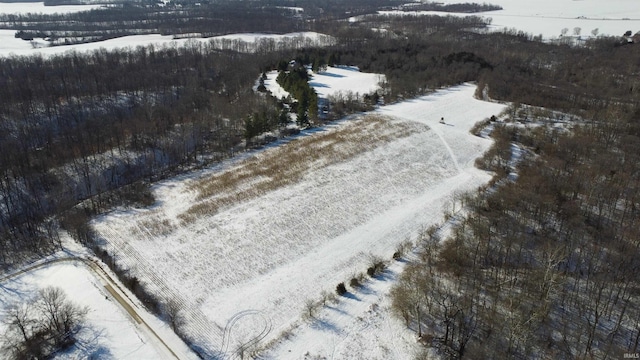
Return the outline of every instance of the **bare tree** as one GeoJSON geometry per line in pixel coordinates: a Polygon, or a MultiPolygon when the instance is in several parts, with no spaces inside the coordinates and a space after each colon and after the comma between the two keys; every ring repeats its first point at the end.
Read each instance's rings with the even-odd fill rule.
{"type": "Polygon", "coordinates": [[[39,316],[44,319],[41,326],[50,336],[54,342],[56,347],[67,347],[75,342],[74,335],[78,332],[83,321],[89,309],[79,306],[69,301],[62,289],[55,287],[48,287],[43,289],[39,293],[39,297],[35,304],[39,316]]]}
{"type": "Polygon", "coordinates": [[[308,316],[309,319],[313,319],[315,315],[315,312],[317,308],[317,303],[311,299],[307,299],[305,302],[304,306],[305,310],[305,316],[308,316]]]}
{"type": "Polygon", "coordinates": [[[579,27],[574,27],[573,32],[575,36],[579,37],[581,33],[581,30],[583,30],[579,27]]]}
{"type": "Polygon", "coordinates": [[[3,337],[2,346],[3,352],[11,354],[17,354],[22,353],[25,351],[32,339],[32,334],[37,323],[33,318],[33,310],[31,304],[21,304],[10,308],[7,312],[4,319],[4,324],[6,325],[7,329],[3,337]]]}
{"type": "Polygon", "coordinates": [[[4,320],[7,330],[2,343],[2,347],[12,358],[21,359],[44,358],[57,351],[72,345],[75,341],[75,336],[82,326],[87,310],[67,300],[65,293],[60,288],[48,287],[41,290],[38,297],[34,301],[12,307],[8,312],[4,320]]]}

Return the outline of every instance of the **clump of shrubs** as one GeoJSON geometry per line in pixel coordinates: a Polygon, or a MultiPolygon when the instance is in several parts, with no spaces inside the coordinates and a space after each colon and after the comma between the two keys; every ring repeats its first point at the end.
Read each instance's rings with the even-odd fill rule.
{"type": "Polygon", "coordinates": [[[347,290],[345,285],[344,282],[342,282],[338,284],[336,288],[336,293],[340,296],[342,296],[347,293],[347,290]]]}
{"type": "Polygon", "coordinates": [[[129,271],[118,266],[113,256],[103,249],[96,248],[96,254],[117,276],[120,281],[139,299],[140,299],[147,309],[153,313],[159,315],[161,314],[161,305],[159,299],[142,285],[137,277],[129,272],[129,271]]]}
{"type": "Polygon", "coordinates": [[[381,274],[383,270],[387,267],[386,266],[383,261],[372,265],[367,269],[367,274],[372,278],[377,276],[381,274]]]}
{"type": "MultiPolygon", "coordinates": [[[[379,275],[384,271],[386,267],[386,263],[379,257],[375,256],[370,256],[370,265],[367,270],[367,274],[372,278],[379,275]]],[[[395,259],[395,255],[394,253],[394,257],[395,259]]]]}
{"type": "Polygon", "coordinates": [[[116,203],[120,202],[126,206],[137,207],[142,208],[152,206],[155,202],[155,198],[151,190],[151,184],[147,182],[139,181],[123,187],[115,192],[116,203]]]}
{"type": "Polygon", "coordinates": [[[411,251],[414,245],[410,238],[406,238],[405,240],[396,247],[396,250],[393,255],[393,259],[397,261],[401,260],[407,253],[411,251]]]}
{"type": "Polygon", "coordinates": [[[10,305],[0,321],[6,330],[0,338],[0,351],[2,358],[17,359],[44,359],[53,358],[56,353],[68,349],[76,343],[76,336],[84,327],[88,308],[79,306],[68,299],[64,291],[56,287],[48,287],[39,291],[37,297],[25,303],[18,303],[10,305]]]}
{"type": "Polygon", "coordinates": [[[305,316],[309,318],[309,319],[313,319],[315,317],[315,313],[317,309],[318,305],[319,304],[310,299],[307,299],[305,303],[305,316]]]}
{"type": "Polygon", "coordinates": [[[322,297],[322,306],[326,306],[328,302],[332,302],[331,301],[335,302],[336,300],[336,298],[334,294],[330,292],[325,290],[326,291],[323,291],[321,295],[322,297]]]}
{"type": "MultiPolygon", "coordinates": [[[[491,122],[496,120],[487,119],[484,119],[484,120],[477,123],[470,129],[470,133],[476,136],[480,137],[482,132],[491,122]]],[[[495,115],[491,117],[495,119],[495,115]]]]}

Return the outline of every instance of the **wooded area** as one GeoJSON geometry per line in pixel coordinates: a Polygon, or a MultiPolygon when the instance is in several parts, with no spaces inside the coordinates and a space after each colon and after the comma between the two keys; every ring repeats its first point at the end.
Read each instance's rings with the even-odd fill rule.
{"type": "Polygon", "coordinates": [[[250,55],[223,54],[195,43],[191,47],[139,48],[135,51],[97,51],[90,54],[75,54],[43,58],[39,56],[0,59],[1,105],[0,113],[1,143],[0,159],[2,202],[0,217],[2,248],[0,262],[6,266],[18,261],[21,253],[47,253],[56,243],[54,215],[64,218],[67,211],[80,201],[88,199],[84,207],[90,213],[98,212],[128,200],[137,201],[139,187],[129,187],[138,182],[147,183],[179,171],[179,166],[224,158],[234,152],[243,135],[243,120],[247,113],[271,106],[265,98],[254,93],[251,87],[258,71],[250,55]],[[110,190],[125,189],[116,196],[110,190]]]}
{"type": "Polygon", "coordinates": [[[626,353],[638,353],[640,340],[639,221],[638,201],[640,173],[638,158],[640,111],[635,76],[639,65],[632,61],[638,51],[638,47],[623,45],[615,38],[598,40],[579,48],[538,43],[526,35],[494,34],[477,38],[473,49],[466,47],[451,58],[473,64],[479,73],[479,97],[488,86],[489,97],[514,101],[504,124],[492,124],[495,146],[477,162],[481,168],[495,172],[496,177],[490,186],[457,200],[467,213],[456,219],[450,236],[441,239],[436,228],[425,231],[419,242],[421,260],[409,266],[394,292],[394,308],[418,334],[424,344],[447,358],[620,358],[626,353]],[[486,40],[485,46],[504,46],[505,52],[494,51],[494,56],[479,45],[486,40]]]}
{"type": "MultiPolygon", "coordinates": [[[[638,146],[639,112],[620,112],[588,121],[579,120],[569,125],[570,130],[548,126],[519,127],[508,123],[494,130],[495,146],[477,164],[500,175],[492,187],[483,189],[462,199],[469,212],[458,219],[450,237],[441,239],[435,229],[425,232],[420,242],[422,260],[411,265],[394,291],[394,306],[411,327],[415,327],[425,343],[452,358],[494,358],[506,355],[510,358],[620,358],[625,353],[638,353],[640,336],[640,269],[639,246],[640,214],[638,210],[639,178],[638,146]],[[517,168],[517,177],[509,176],[514,141],[527,149],[517,168]]],[[[522,111],[511,120],[548,121],[552,119],[522,111]]]]}
{"type": "MultiPolygon", "coordinates": [[[[495,146],[478,164],[500,175],[488,188],[464,198],[470,212],[459,220],[450,239],[440,243],[435,230],[426,232],[420,242],[423,260],[409,267],[395,293],[395,308],[426,342],[448,357],[496,358],[506,350],[509,357],[596,358],[616,357],[623,351],[638,352],[640,338],[638,222],[640,105],[638,81],[640,46],[624,43],[616,38],[601,37],[581,47],[544,43],[525,33],[484,33],[485,21],[479,18],[363,16],[359,22],[334,21],[340,13],[362,14],[390,6],[395,2],[303,2],[306,17],[295,16],[295,10],[251,10],[257,21],[228,25],[249,5],[241,0],[237,8],[217,7],[211,18],[185,23],[171,12],[160,12],[142,28],[133,17],[136,12],[118,8],[58,17],[45,15],[1,18],[2,25],[25,31],[77,31],[68,27],[80,20],[79,31],[161,32],[176,33],[176,29],[200,33],[313,30],[334,36],[337,43],[320,48],[289,49],[265,47],[252,54],[195,42],[182,47],[169,46],[59,55],[0,58],[0,264],[6,269],[51,252],[60,245],[56,234],[61,225],[82,241],[90,241],[89,217],[117,206],[145,206],[154,202],[148,187],[153,181],[220,160],[242,150],[242,141],[287,124],[286,110],[280,102],[252,90],[262,74],[294,59],[300,64],[343,64],[386,75],[383,90],[368,97],[332,98],[329,118],[369,108],[382,100],[389,103],[428,93],[440,87],[476,80],[479,97],[515,102],[506,118],[535,126],[494,125],[495,146]],[[512,143],[519,143],[526,154],[517,167],[517,177],[505,177],[511,171],[512,143]],[[563,128],[541,125],[559,120],[559,115],[574,119],[563,128]],[[111,22],[106,29],[93,29],[85,22],[95,16],[95,22],[111,22]]],[[[311,94],[307,94],[309,103],[293,110],[316,121],[318,114],[311,94]]]]}

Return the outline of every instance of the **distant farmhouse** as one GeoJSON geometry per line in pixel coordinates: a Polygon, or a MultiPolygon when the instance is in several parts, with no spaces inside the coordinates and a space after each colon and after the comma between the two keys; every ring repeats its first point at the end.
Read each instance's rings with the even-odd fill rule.
{"type": "Polygon", "coordinates": [[[624,39],[625,37],[629,43],[640,43],[640,31],[632,35],[632,31],[630,30],[629,30],[623,35],[624,39]]]}

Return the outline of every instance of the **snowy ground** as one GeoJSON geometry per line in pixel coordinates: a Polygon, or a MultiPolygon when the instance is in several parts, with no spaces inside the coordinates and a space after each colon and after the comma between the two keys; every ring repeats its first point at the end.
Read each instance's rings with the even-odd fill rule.
{"type": "MultiPolygon", "coordinates": [[[[362,350],[333,347],[328,344],[357,344],[385,336],[373,330],[382,327],[393,327],[393,335],[370,358],[385,358],[394,341],[412,337],[388,314],[388,299],[383,298],[392,281],[373,281],[365,291],[322,311],[322,321],[305,329],[301,319],[306,299],[318,300],[323,291],[334,292],[335,285],[367,270],[370,254],[389,259],[399,243],[414,236],[420,228],[439,222],[454,193],[473,189],[489,180],[489,175],[474,168],[474,159],[487,149],[491,142],[469,135],[471,125],[503,110],[505,106],[474,100],[475,85],[463,85],[399,104],[383,107],[374,113],[385,116],[390,127],[401,126],[413,129],[409,135],[396,138],[341,162],[311,168],[298,182],[222,208],[212,215],[174,229],[175,220],[197,199],[189,184],[223,170],[209,170],[156,184],[154,190],[159,202],[149,210],[115,211],[93,223],[108,250],[117,254],[121,263],[127,265],[154,289],[166,297],[178,297],[190,312],[187,331],[213,354],[232,356],[240,346],[260,337],[262,345],[292,331],[296,334],[290,342],[282,342],[268,355],[273,358],[303,358],[306,351],[338,358],[349,358],[362,350]],[[368,339],[354,333],[365,333],[359,317],[368,319],[372,333],[368,339]],[[316,342],[307,344],[306,336],[316,337],[316,342]],[[447,124],[437,123],[443,116],[447,124]]],[[[327,133],[348,125],[348,121],[320,130],[327,133]]],[[[331,80],[344,81],[341,77],[326,76],[325,87],[332,88],[331,80]]],[[[391,268],[388,278],[393,278],[399,269],[391,268]]],[[[264,156],[275,149],[267,149],[255,156],[264,156]]],[[[228,164],[222,169],[231,169],[238,164],[228,164]]],[[[297,146],[295,141],[283,146],[297,146]]],[[[372,140],[381,134],[371,133],[372,140]]]]}
{"type": "MultiPolygon", "coordinates": [[[[597,28],[600,35],[621,35],[630,30],[634,33],[640,30],[640,8],[637,4],[637,0],[584,0],[580,1],[564,0],[542,0],[531,2],[516,0],[493,0],[488,3],[502,6],[504,10],[473,14],[492,18],[491,29],[500,30],[505,28],[521,30],[534,35],[541,35],[546,39],[558,39],[565,28],[568,36],[576,36],[574,29],[580,28],[580,36],[584,38],[593,36],[592,32],[597,28]]],[[[46,48],[47,43],[42,40],[31,42],[14,38],[15,30],[0,30],[0,56],[11,55],[28,55],[39,53],[46,56],[72,51],[89,51],[100,48],[111,49],[151,45],[164,46],[174,45],[183,47],[188,41],[209,42],[210,39],[195,38],[191,39],[175,39],[171,36],[163,36],[158,34],[130,36],[87,44],[70,45],[46,48]]],[[[241,48],[251,52],[260,41],[269,40],[280,41],[293,38],[301,38],[301,43],[315,42],[322,46],[332,42],[324,35],[311,32],[279,35],[261,34],[234,34],[213,38],[219,40],[219,46],[236,46],[228,43],[224,45],[224,41],[241,41],[245,43],[241,48]]],[[[44,13],[81,11],[99,7],[95,5],[45,7],[42,3],[0,3],[0,13],[40,12],[44,13]]],[[[407,12],[402,13],[415,15],[426,14],[465,16],[470,14],[427,12],[407,12]]],[[[444,0],[439,2],[446,4],[462,2],[457,0],[444,0]]],[[[385,11],[380,13],[395,14],[400,11],[385,11]]]]}
{"type": "MultiPolygon", "coordinates": [[[[116,281],[107,280],[104,276],[114,275],[109,272],[98,272],[84,261],[70,259],[73,257],[87,258],[86,251],[71,243],[67,242],[73,250],[58,253],[42,261],[46,265],[0,281],[0,319],[11,306],[17,306],[28,301],[37,295],[39,290],[49,286],[61,288],[69,300],[82,307],[87,307],[88,311],[84,328],[77,336],[78,342],[69,350],[54,357],[58,359],[85,359],[89,358],[102,359],[174,359],[176,355],[183,359],[194,359],[195,355],[176,336],[168,326],[147,312],[137,300],[116,281]],[[119,301],[128,303],[132,312],[136,312],[137,321],[128,312],[119,301]],[[162,345],[161,341],[165,342],[169,347],[162,345]]],[[[4,325],[0,322],[0,335],[5,333],[4,325]]]]}
{"type": "Polygon", "coordinates": [[[103,5],[72,5],[50,6],[45,6],[43,2],[24,2],[8,3],[0,2],[0,14],[24,14],[28,13],[37,14],[72,13],[76,12],[87,11],[103,7],[103,5]]]}
{"type": "Polygon", "coordinates": [[[223,49],[237,49],[248,52],[254,51],[257,46],[266,41],[273,41],[276,49],[288,46],[298,47],[303,46],[323,46],[333,41],[328,35],[312,32],[304,32],[284,34],[260,34],[256,33],[246,34],[232,34],[209,38],[184,38],[176,39],[171,35],[162,35],[158,34],[126,36],[103,41],[72,45],[64,45],[48,47],[48,43],[41,39],[37,39],[33,41],[26,41],[15,37],[16,30],[0,30],[0,56],[15,55],[28,55],[39,54],[46,56],[61,54],[72,51],[85,52],[103,48],[109,50],[128,48],[133,48],[152,45],[160,47],[165,46],[187,46],[192,43],[199,43],[206,44],[223,49]]]}
{"type": "Polygon", "coordinates": [[[416,334],[407,328],[391,311],[391,300],[389,290],[406,264],[401,261],[393,261],[383,274],[373,279],[369,279],[358,289],[350,289],[347,295],[340,298],[337,302],[329,301],[309,317],[306,313],[304,320],[299,321],[288,336],[276,341],[269,350],[262,354],[263,359],[356,359],[378,360],[393,359],[398,360],[413,359],[422,348],[416,341],[416,334]]]}
{"type": "MultiPolygon", "coordinates": [[[[501,30],[505,28],[521,30],[534,35],[542,34],[544,38],[549,39],[559,38],[564,27],[568,29],[568,35],[573,35],[576,27],[581,28],[581,36],[586,37],[592,36],[591,31],[597,28],[600,34],[620,36],[630,29],[633,33],[640,31],[640,7],[637,0],[580,0],[539,0],[533,1],[511,0],[492,0],[485,3],[502,6],[503,10],[474,14],[492,19],[492,29],[501,30]]],[[[429,14],[467,16],[470,14],[441,13],[433,12],[414,12],[414,14],[429,14]]],[[[439,3],[448,4],[462,3],[466,1],[454,0],[438,0],[439,3]]]]}
{"type": "Polygon", "coordinates": [[[375,91],[380,88],[380,83],[385,80],[384,75],[378,74],[364,73],[360,72],[358,68],[345,66],[341,67],[329,67],[324,71],[312,74],[312,78],[310,84],[315,90],[319,97],[326,98],[339,92],[345,93],[350,92],[361,96],[375,91]]]}
{"type": "MultiPolygon", "coordinates": [[[[366,73],[360,72],[357,67],[349,66],[339,66],[333,67],[329,66],[324,70],[317,73],[312,72],[310,84],[314,89],[320,98],[326,98],[331,95],[350,92],[361,96],[375,91],[380,88],[380,83],[386,81],[383,74],[366,73]]],[[[275,70],[266,73],[265,87],[270,91],[273,96],[279,99],[290,95],[276,81],[279,71],[275,70]]]]}

